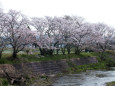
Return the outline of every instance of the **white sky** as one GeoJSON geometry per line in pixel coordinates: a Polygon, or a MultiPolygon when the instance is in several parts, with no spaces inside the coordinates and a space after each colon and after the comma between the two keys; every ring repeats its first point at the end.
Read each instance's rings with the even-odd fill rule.
{"type": "Polygon", "coordinates": [[[86,21],[94,23],[101,22],[105,23],[111,26],[115,27],[115,0],[0,0],[0,7],[2,7],[6,12],[9,9],[13,9],[19,11],[20,11],[26,15],[31,17],[34,16],[40,17],[47,16],[55,16],[72,15],[80,16],[84,18],[85,18],[86,21]]]}

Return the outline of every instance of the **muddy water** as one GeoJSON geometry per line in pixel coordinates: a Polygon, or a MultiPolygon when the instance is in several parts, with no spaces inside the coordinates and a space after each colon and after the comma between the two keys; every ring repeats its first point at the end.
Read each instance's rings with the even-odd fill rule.
{"type": "Polygon", "coordinates": [[[106,84],[105,83],[113,81],[115,81],[115,71],[88,71],[86,72],[81,73],[79,74],[72,74],[57,78],[56,79],[55,83],[53,83],[53,86],[106,86],[106,84]]]}

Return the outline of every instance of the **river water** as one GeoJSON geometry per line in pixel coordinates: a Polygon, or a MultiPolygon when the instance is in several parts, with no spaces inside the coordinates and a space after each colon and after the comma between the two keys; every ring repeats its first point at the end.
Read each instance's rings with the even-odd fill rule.
{"type": "Polygon", "coordinates": [[[72,74],[61,77],[56,78],[55,83],[54,81],[53,86],[106,86],[107,81],[108,82],[115,81],[115,71],[98,71],[90,70],[92,71],[88,71],[78,74],[72,74]]]}

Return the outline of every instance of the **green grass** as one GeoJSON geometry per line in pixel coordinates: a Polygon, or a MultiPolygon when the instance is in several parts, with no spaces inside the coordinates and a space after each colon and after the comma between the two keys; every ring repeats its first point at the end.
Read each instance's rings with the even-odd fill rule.
{"type": "Polygon", "coordinates": [[[8,82],[7,79],[3,78],[0,78],[0,86],[8,86],[8,82]]]}
{"type": "Polygon", "coordinates": [[[106,86],[115,86],[115,81],[110,82],[106,83],[106,86]]]}
{"type": "Polygon", "coordinates": [[[18,53],[18,59],[14,60],[10,60],[11,55],[12,54],[5,51],[2,55],[2,58],[0,60],[0,64],[13,64],[27,62],[31,62],[46,61],[59,60],[64,59],[79,58],[84,58],[96,56],[98,57],[98,54],[94,52],[90,52],[90,53],[83,52],[79,55],[73,54],[64,54],[66,55],[58,54],[60,55],[55,54],[51,56],[50,55],[48,56],[42,56],[38,55],[38,53],[33,54],[29,55],[25,54],[27,53],[22,52],[18,53]]]}
{"type": "Polygon", "coordinates": [[[82,52],[80,55],[73,54],[69,54],[61,55],[63,54],[55,55],[57,54],[50,56],[39,56],[35,54],[33,55],[28,55],[24,54],[17,56],[20,58],[28,62],[32,62],[41,61],[45,61],[58,60],[65,59],[78,58],[83,58],[92,57],[97,55],[95,52],[89,53],[82,52]]]}
{"type": "Polygon", "coordinates": [[[69,60],[68,63],[69,67],[67,71],[71,73],[82,72],[86,71],[87,70],[97,70],[102,69],[100,70],[104,69],[108,69],[107,65],[106,67],[106,62],[103,61],[103,62],[94,63],[90,64],[81,65],[77,65],[73,63],[69,60]]]}
{"type": "MultiPolygon", "coordinates": [[[[18,53],[18,59],[13,61],[8,59],[10,58],[12,53],[10,52],[12,51],[7,50],[3,52],[2,59],[0,59],[0,64],[12,64],[17,63],[30,62],[34,62],[45,61],[60,60],[65,59],[78,58],[82,58],[93,57],[97,57],[98,60],[101,61],[99,57],[100,55],[100,53],[94,52],[81,52],[81,54],[80,55],[72,54],[74,53],[68,54],[64,54],[66,55],[58,54],[60,55],[55,54],[51,56],[50,55],[48,56],[42,56],[38,55],[38,52],[35,52],[35,53],[31,55],[27,55],[26,53],[22,51],[18,53]]],[[[114,54],[114,51],[106,51],[108,52],[104,54],[104,58],[106,58],[106,62],[110,64],[107,65],[111,64],[109,65],[115,65],[115,60],[110,60],[112,59],[110,57],[114,56],[115,52],[114,54]],[[112,61],[112,63],[110,62],[112,61]]]]}

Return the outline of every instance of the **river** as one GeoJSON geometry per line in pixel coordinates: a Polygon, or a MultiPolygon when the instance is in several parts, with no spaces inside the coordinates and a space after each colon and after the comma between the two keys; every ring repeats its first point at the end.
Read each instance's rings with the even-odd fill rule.
{"type": "Polygon", "coordinates": [[[79,74],[74,74],[64,75],[66,76],[56,78],[56,79],[52,86],[106,86],[107,81],[108,82],[115,81],[115,71],[110,70],[112,71],[96,71],[92,70],[90,71],[83,72],[79,74]]]}

